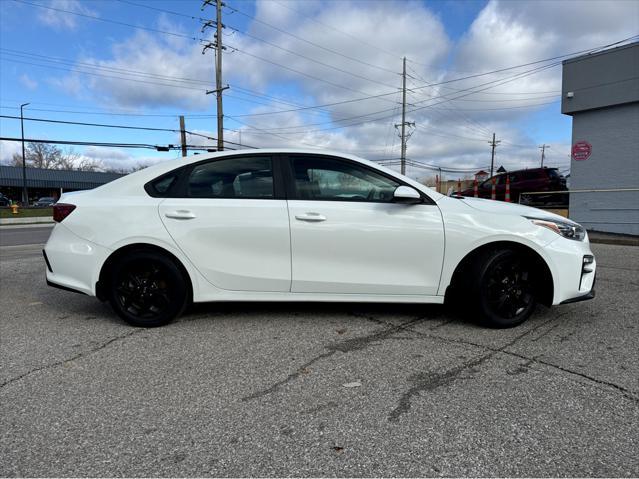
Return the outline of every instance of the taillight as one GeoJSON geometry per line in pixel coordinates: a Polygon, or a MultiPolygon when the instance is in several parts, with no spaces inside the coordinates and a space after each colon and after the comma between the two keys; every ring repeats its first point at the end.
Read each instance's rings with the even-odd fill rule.
{"type": "Polygon", "coordinates": [[[62,203],[57,203],[53,205],[53,218],[55,222],[61,222],[68,216],[72,213],[76,207],[75,205],[62,203]]]}

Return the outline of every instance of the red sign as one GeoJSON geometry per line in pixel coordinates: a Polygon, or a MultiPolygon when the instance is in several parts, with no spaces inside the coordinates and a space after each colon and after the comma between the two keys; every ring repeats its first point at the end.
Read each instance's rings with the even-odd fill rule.
{"type": "Polygon", "coordinates": [[[572,158],[576,161],[580,161],[587,160],[591,156],[592,150],[592,145],[586,141],[577,141],[572,147],[572,158]]]}

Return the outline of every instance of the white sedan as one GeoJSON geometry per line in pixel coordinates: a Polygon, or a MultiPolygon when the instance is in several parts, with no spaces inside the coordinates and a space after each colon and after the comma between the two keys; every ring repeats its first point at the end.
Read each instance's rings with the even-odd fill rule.
{"type": "Polygon", "coordinates": [[[369,161],[354,156],[310,150],[267,149],[216,153],[179,159],[155,165],[89,191],[65,194],[53,208],[56,225],[44,249],[47,284],[108,300],[118,315],[134,326],[162,326],[180,315],[191,302],[232,301],[317,301],[443,303],[449,301],[466,309],[469,316],[491,327],[511,327],[526,321],[539,302],[547,306],[593,298],[596,265],[584,228],[565,218],[538,209],[488,200],[444,196],[412,180],[369,161]]]}

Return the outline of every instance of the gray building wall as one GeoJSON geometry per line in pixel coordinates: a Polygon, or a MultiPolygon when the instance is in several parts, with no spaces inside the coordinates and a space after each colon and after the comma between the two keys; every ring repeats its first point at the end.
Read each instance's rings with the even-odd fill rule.
{"type": "Polygon", "coordinates": [[[562,85],[562,113],[567,114],[588,110],[639,101],[639,43],[634,43],[629,45],[597,53],[574,58],[563,62],[562,85]],[[573,95],[572,99],[567,97],[570,91],[573,95]]]}
{"type": "MultiPolygon", "coordinates": [[[[571,160],[570,190],[593,189],[615,189],[632,188],[639,190],[639,102],[602,109],[582,112],[573,116],[572,143],[582,140],[588,141],[592,146],[592,154],[587,160],[579,161],[571,160]]],[[[593,230],[639,235],[639,191],[614,192],[570,193],[570,218],[593,230]]]]}
{"type": "Polygon", "coordinates": [[[572,144],[585,140],[592,145],[592,153],[588,159],[581,161],[571,159],[570,200],[569,216],[591,230],[639,235],[639,191],[613,191],[581,192],[573,190],[615,190],[630,189],[639,190],[639,42],[629,45],[564,61],[563,67],[562,112],[573,116],[572,144]],[[567,94],[572,91],[572,98],[567,94]]]}

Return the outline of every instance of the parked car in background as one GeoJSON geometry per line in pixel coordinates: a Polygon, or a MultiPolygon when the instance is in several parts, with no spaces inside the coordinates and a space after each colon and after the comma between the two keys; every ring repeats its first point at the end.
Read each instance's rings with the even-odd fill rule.
{"type": "Polygon", "coordinates": [[[11,205],[11,200],[7,197],[4,194],[0,193],[0,207],[7,207],[11,205]]]}
{"type": "Polygon", "coordinates": [[[32,205],[35,207],[49,207],[56,203],[56,199],[52,197],[41,197],[32,205]]]}
{"type": "MultiPolygon", "coordinates": [[[[496,200],[505,201],[506,177],[510,179],[510,196],[511,202],[519,202],[521,193],[556,191],[567,191],[566,180],[559,172],[557,168],[550,168],[544,167],[512,171],[496,175],[484,181],[478,185],[478,197],[482,198],[491,199],[493,177],[495,180],[496,200]]],[[[568,194],[549,194],[547,195],[529,195],[522,199],[523,204],[538,206],[552,206],[567,205],[568,199],[568,194]]],[[[461,192],[462,196],[474,196],[474,188],[468,188],[461,192]]]]}
{"type": "Polygon", "coordinates": [[[444,196],[419,183],[375,163],[354,156],[314,150],[266,149],[215,153],[160,163],[91,190],[64,194],[53,208],[54,228],[44,249],[48,284],[85,293],[109,302],[122,319],[135,326],[160,326],[179,316],[190,302],[225,301],[317,301],[441,303],[450,298],[451,304],[466,308],[466,315],[494,328],[519,325],[533,313],[537,303],[552,305],[592,298],[596,266],[585,229],[572,221],[544,210],[482,199],[444,196]]]}

